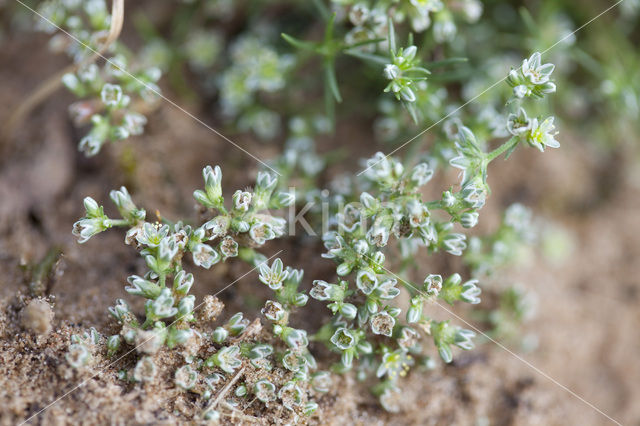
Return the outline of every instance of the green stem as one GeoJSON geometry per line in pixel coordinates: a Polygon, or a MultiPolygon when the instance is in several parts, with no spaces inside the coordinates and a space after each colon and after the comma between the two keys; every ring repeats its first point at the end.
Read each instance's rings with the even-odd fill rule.
{"type": "Polygon", "coordinates": [[[511,149],[517,145],[520,140],[517,136],[513,136],[513,137],[503,144],[494,150],[487,154],[486,153],[486,158],[487,162],[491,162],[506,151],[511,149]]]}
{"type": "Polygon", "coordinates": [[[126,219],[108,219],[108,223],[110,227],[119,226],[130,226],[130,224],[128,220],[126,219]]]}
{"type": "Polygon", "coordinates": [[[443,209],[441,200],[434,200],[436,201],[432,201],[425,203],[426,207],[430,210],[439,209],[443,209]]]}

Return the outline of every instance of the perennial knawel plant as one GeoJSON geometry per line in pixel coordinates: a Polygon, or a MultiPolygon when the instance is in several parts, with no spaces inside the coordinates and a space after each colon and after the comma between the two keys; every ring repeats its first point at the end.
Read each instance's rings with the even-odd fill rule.
{"type": "MultiPolygon", "coordinates": [[[[277,134],[280,112],[261,106],[262,94],[274,94],[286,88],[309,56],[320,59],[325,95],[325,116],[298,108],[290,118],[284,154],[272,162],[282,176],[260,171],[254,189],[234,191],[229,204],[223,199],[221,168],[207,166],[203,171],[204,189],[193,192],[205,219],[196,225],[147,221],[146,212],[135,205],[125,187],[110,194],[122,218],[112,220],[94,199],[85,198],[86,216],[73,226],[81,243],[112,227],[127,227],[125,242],[137,248],[149,269],[144,275],[130,275],[125,291],[145,299],[144,320],[121,299],[109,310],[122,327],[119,335],[75,338],[67,359],[75,368],[90,364],[97,345],[105,340],[108,356],[114,356],[126,346],[134,346],[141,356],[136,366],[122,378],[140,382],[155,380],[158,368],[154,361],[155,353],[182,345],[189,354],[173,375],[177,387],[209,399],[218,382],[236,383],[234,393],[237,398],[254,397],[266,405],[278,400],[293,412],[310,414],[318,407],[309,397],[330,390],[330,373],[319,370],[308,343],[319,342],[337,354],[332,370],[341,374],[353,369],[360,381],[374,375],[380,382],[372,389],[387,410],[397,411],[402,379],[414,367],[434,368],[431,353],[437,352],[444,362],[452,362],[455,349],[472,350],[476,332],[464,328],[437,309],[463,303],[474,306],[481,302],[481,280],[508,260],[513,248],[528,237],[530,229],[526,210],[517,204],[507,210],[503,224],[492,236],[468,236],[468,230],[475,227],[489,195],[488,174],[490,163],[525,143],[542,151],[560,146],[555,138],[553,117],[538,117],[530,103],[556,91],[552,64],[545,64],[536,52],[509,73],[510,98],[484,104],[480,113],[461,113],[445,88],[447,72],[436,72],[462,61],[457,56],[433,61],[428,47],[420,50],[409,32],[402,47],[396,42],[395,29],[407,21],[418,34],[433,24],[433,42],[454,45],[457,29],[454,19],[477,20],[482,8],[480,2],[469,0],[448,4],[438,1],[377,2],[333,1],[334,13],[317,1],[325,32],[321,41],[308,41],[282,34],[297,53],[280,55],[253,34],[244,34],[233,42],[231,62],[216,83],[222,113],[237,120],[238,129],[251,129],[268,140],[277,134]],[[318,153],[312,140],[316,135],[329,132],[335,122],[335,102],[343,101],[338,61],[347,56],[359,58],[376,72],[381,115],[376,122],[376,133],[389,141],[397,140],[407,126],[407,115],[417,124],[427,126],[449,116],[431,140],[435,143],[427,155],[411,155],[419,151],[421,141],[415,141],[406,161],[379,152],[365,162],[361,175],[322,176],[336,158],[318,153]],[[209,324],[222,310],[217,298],[205,298],[203,313],[195,312],[196,300],[189,294],[195,278],[183,268],[187,255],[193,264],[207,269],[236,256],[258,269],[258,280],[274,294],[264,303],[260,312],[271,326],[269,342],[254,338],[249,320],[240,311],[219,327],[209,324]],[[268,212],[295,204],[302,208],[294,220],[306,214],[315,225],[321,215],[328,229],[321,237],[327,252],[321,255],[336,262],[334,275],[314,277],[307,297],[302,270],[286,267],[280,258],[270,259],[255,250],[271,240],[285,237],[286,221],[268,212]],[[465,271],[431,271],[417,283],[409,278],[408,270],[420,249],[462,257],[465,271]],[[294,326],[290,320],[294,311],[306,312],[309,297],[325,303],[329,317],[315,333],[294,326]],[[425,201],[423,194],[439,166],[460,169],[460,184],[443,187],[440,196],[425,201]],[[214,351],[205,355],[189,348],[204,340],[214,351]],[[266,373],[277,369],[285,371],[284,382],[266,373]],[[507,138],[493,150],[488,149],[494,140],[507,138]],[[298,201],[288,189],[295,184],[298,201]],[[400,302],[403,291],[408,295],[407,303],[400,302]],[[424,341],[433,340],[433,352],[424,341]],[[263,375],[247,374],[248,368],[263,375]]],[[[111,118],[128,105],[124,86],[101,80],[97,87],[111,118]]],[[[510,312],[520,308],[516,297],[506,298],[490,321],[497,330],[510,312]]],[[[214,419],[218,414],[215,406],[208,406],[203,416],[214,419]]],[[[203,57],[198,72],[216,62],[203,57]]]]}
{"type": "MultiPolygon", "coordinates": [[[[284,406],[296,412],[312,413],[317,405],[307,398],[307,390],[313,391],[319,373],[312,374],[317,367],[315,360],[308,350],[307,331],[290,327],[289,315],[296,308],[306,305],[309,296],[298,291],[304,272],[284,266],[279,257],[268,266],[266,257],[254,250],[267,242],[284,234],[285,220],[269,213],[268,209],[280,209],[294,202],[293,194],[276,191],[277,180],[274,174],[260,171],[254,189],[234,192],[230,206],[226,205],[222,190],[221,168],[208,166],[203,169],[204,189],[194,191],[194,197],[202,208],[205,219],[198,227],[182,223],[147,222],[145,211],[134,204],[126,188],[110,192],[111,199],[119,211],[121,219],[111,219],[104,212],[104,208],[88,196],[85,201],[86,216],[75,223],[73,232],[82,244],[95,235],[112,227],[128,227],[124,243],[134,246],[145,260],[148,270],[143,276],[133,275],[128,278],[125,292],[145,299],[145,318],[142,322],[123,299],[119,299],[109,311],[122,327],[120,333],[106,337],[107,356],[113,357],[123,349],[123,345],[132,346],[142,356],[127,377],[136,382],[153,381],[157,373],[154,355],[163,348],[185,347],[185,359],[188,363],[175,372],[176,385],[186,390],[194,389],[202,373],[207,381],[215,369],[229,375],[236,374],[246,361],[255,369],[267,372],[274,368],[272,359],[291,373],[276,394],[284,406]],[[183,268],[188,253],[194,265],[208,269],[233,257],[239,257],[258,268],[260,281],[274,291],[275,299],[266,301],[262,313],[273,325],[273,334],[284,343],[280,346],[254,341],[243,335],[251,326],[240,311],[223,325],[210,329],[191,326],[197,320],[204,322],[214,320],[223,308],[216,298],[206,297],[201,312],[195,313],[195,297],[189,294],[194,282],[194,276],[183,268]],[[198,359],[198,352],[188,349],[204,339],[217,347],[213,354],[198,359]]],[[[72,367],[79,368],[89,364],[102,336],[93,329],[85,337],[74,336],[67,358],[72,367]]],[[[251,391],[263,402],[271,402],[276,396],[274,384],[265,379],[235,394],[244,397],[251,391]]],[[[200,394],[211,396],[211,392],[200,389],[200,394]]],[[[318,386],[316,392],[323,392],[324,387],[318,386]]]]}
{"type": "MultiPolygon", "coordinates": [[[[407,372],[416,359],[425,362],[420,341],[424,332],[431,336],[442,359],[447,363],[453,359],[452,345],[468,351],[473,347],[474,332],[451,324],[449,320],[439,321],[423,311],[425,303],[440,300],[452,305],[456,302],[479,304],[481,291],[477,279],[472,278],[464,282],[458,273],[445,278],[437,274],[429,274],[422,285],[413,284],[388,269],[384,249],[394,240],[403,241],[410,246],[425,246],[431,252],[444,251],[457,256],[463,255],[467,248],[467,236],[453,227],[458,223],[463,229],[474,227],[489,194],[487,178],[489,164],[504,153],[507,158],[522,141],[540,149],[559,146],[548,130],[543,137],[532,118],[523,125],[529,129],[516,133],[494,150],[487,152],[468,127],[460,127],[455,144],[457,155],[450,160],[451,165],[461,170],[460,190],[446,189],[439,200],[423,201],[420,188],[429,182],[434,172],[429,162],[422,162],[408,169],[398,160],[380,153],[368,160],[360,187],[367,190],[336,213],[335,228],[323,236],[327,252],[323,256],[336,261],[337,284],[316,280],[310,296],[325,303],[335,317],[315,336],[341,355],[341,362],[334,367],[341,372],[353,368],[355,358],[362,364],[374,366],[376,374],[384,380],[376,390],[389,410],[389,393],[398,392],[397,380],[407,372]],[[400,293],[399,284],[404,285],[412,298],[405,314],[393,301],[400,293]]],[[[522,207],[514,206],[507,214],[503,228],[495,237],[497,245],[514,233],[527,231],[522,207]]],[[[536,53],[522,64],[520,72],[533,66],[549,70],[549,65],[540,65],[540,55],[536,53]]],[[[488,259],[486,268],[499,260],[488,259]]],[[[513,102],[521,102],[517,91],[513,102]]],[[[468,260],[473,265],[473,256],[469,255],[468,260]]],[[[545,84],[551,84],[547,74],[545,84]]]]}

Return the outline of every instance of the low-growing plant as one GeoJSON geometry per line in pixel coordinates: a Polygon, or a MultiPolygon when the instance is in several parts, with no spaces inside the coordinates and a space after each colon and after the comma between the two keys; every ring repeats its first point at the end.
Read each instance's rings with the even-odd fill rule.
{"type": "MultiPolygon", "coordinates": [[[[125,243],[135,248],[146,263],[146,273],[128,276],[125,292],[144,299],[143,315],[121,298],[108,310],[121,327],[119,332],[105,337],[94,329],[73,339],[66,359],[75,369],[90,366],[99,352],[112,359],[136,350],[136,365],[121,372],[121,379],[141,383],[155,381],[161,369],[157,354],[161,351],[179,351],[184,361],[170,373],[177,387],[202,397],[204,418],[219,418],[220,396],[211,399],[215,390],[241,398],[253,397],[267,406],[277,400],[295,416],[316,412],[313,396],[330,390],[332,373],[320,370],[309,342],[325,345],[335,356],[332,362],[321,361],[337,375],[354,371],[358,380],[377,379],[372,389],[386,410],[397,411],[402,379],[415,367],[434,368],[434,352],[448,364],[458,350],[472,350],[477,329],[464,328],[449,306],[481,303],[482,289],[494,291],[499,301],[492,311],[477,310],[496,336],[508,335],[525,316],[524,295],[512,288],[493,288],[487,283],[500,267],[512,262],[521,244],[531,242],[534,231],[528,210],[517,203],[506,209],[501,226],[484,237],[472,231],[489,196],[488,165],[503,155],[506,159],[522,144],[538,149],[557,148],[554,118],[542,116],[541,101],[556,91],[552,63],[544,63],[541,53],[534,53],[505,75],[490,74],[494,68],[504,72],[504,57],[470,75],[464,43],[473,39],[483,6],[479,1],[335,1],[293,2],[292,16],[313,16],[320,39],[285,20],[273,31],[251,24],[242,34],[222,30],[223,24],[243,10],[243,5],[212,8],[199,1],[185,2],[175,20],[194,17],[193,29],[178,25],[173,38],[167,41],[146,17],[135,22],[145,45],[138,56],[116,41],[123,12],[110,16],[104,0],[85,2],[43,2],[39,11],[55,25],[42,27],[49,32],[61,27],[82,42],[78,46],[54,34],[51,45],[70,54],[79,66],[62,77],[63,84],[82,100],[69,107],[76,125],[92,124],[79,149],[92,156],[107,142],[142,133],[146,120],[144,114],[157,101],[159,77],[166,70],[176,91],[189,96],[183,64],[199,79],[202,96],[215,101],[217,110],[234,132],[251,131],[265,141],[286,135],[283,153],[268,163],[272,172],[259,171],[254,188],[234,191],[229,204],[224,201],[221,168],[208,166],[203,169],[204,188],[193,192],[201,216],[174,221],[161,217],[151,221],[124,187],[109,194],[121,217],[108,217],[100,204],[88,196],[84,201],[86,215],[72,229],[81,244],[112,227],[126,228],[125,243]],[[232,315],[223,323],[214,325],[224,306],[218,298],[207,295],[200,304],[190,292],[196,280],[188,265],[209,269],[234,257],[249,264],[272,295],[261,302],[261,313],[271,329],[261,335],[242,311],[232,315]],[[405,159],[379,152],[363,162],[361,173],[333,175],[332,164],[341,158],[341,152],[320,153],[314,139],[336,129],[354,86],[372,100],[360,114],[373,122],[374,137],[399,149],[412,142],[405,159]],[[309,237],[317,237],[326,249],[316,257],[334,260],[335,271],[326,276],[306,277],[298,265],[285,266],[286,254],[269,256],[260,252],[270,240],[295,238],[298,220],[309,237]],[[460,256],[461,270],[430,270],[417,281],[411,277],[424,262],[423,253],[460,256]],[[464,106],[481,95],[469,95],[488,75],[508,83],[462,112],[464,106]],[[434,190],[441,195],[427,199],[435,173],[451,167],[459,170],[460,181],[434,190]],[[327,306],[314,331],[306,321],[296,324],[294,312],[311,312],[310,298],[327,306]],[[320,109],[312,99],[307,106],[289,95],[319,88],[325,92],[320,109]],[[109,58],[102,69],[86,57],[96,50],[109,58]],[[346,61],[357,61],[358,77],[341,72],[346,61]],[[271,213],[289,207],[289,227],[283,215],[271,213]],[[459,85],[459,95],[449,93],[451,82],[459,85]],[[319,74],[304,72],[318,63],[319,74]],[[432,136],[419,138],[433,127],[432,136]]],[[[261,23],[260,11],[269,10],[267,2],[258,2],[249,22],[261,23]]]]}
{"type": "MultiPolygon", "coordinates": [[[[317,405],[307,398],[307,390],[314,391],[312,373],[317,369],[315,360],[308,350],[307,331],[290,327],[289,315],[296,308],[306,305],[309,296],[298,291],[304,271],[285,267],[279,257],[268,266],[268,259],[255,250],[271,240],[285,235],[285,219],[270,213],[268,209],[281,209],[294,203],[293,194],[275,191],[278,179],[270,172],[260,172],[253,190],[238,190],[233,195],[231,205],[225,205],[222,189],[222,173],[220,168],[207,166],[203,169],[204,188],[193,193],[205,218],[199,226],[146,220],[146,212],[135,205],[126,188],[112,191],[110,197],[122,217],[114,220],[106,215],[102,206],[88,196],[84,201],[86,216],[75,223],[73,232],[82,244],[99,233],[113,227],[126,227],[125,243],[136,248],[145,260],[148,270],[143,276],[133,275],[127,279],[126,293],[145,298],[144,320],[140,319],[122,298],[108,310],[121,326],[120,333],[106,337],[107,355],[112,358],[124,350],[124,345],[132,347],[142,356],[127,377],[136,382],[153,381],[158,371],[153,356],[164,347],[188,346],[185,358],[189,363],[175,371],[176,386],[191,391],[197,384],[200,373],[208,380],[213,374],[233,375],[249,365],[255,370],[270,371],[275,361],[290,373],[279,389],[278,398],[293,412],[311,414],[317,405]],[[258,269],[260,281],[274,291],[276,301],[267,300],[261,313],[273,324],[272,334],[284,344],[277,346],[243,337],[251,326],[241,311],[235,314],[224,324],[215,328],[191,327],[194,322],[210,322],[218,316],[223,306],[217,299],[209,297],[199,306],[201,312],[196,313],[195,297],[189,294],[195,277],[184,269],[187,254],[195,266],[209,269],[218,263],[237,257],[258,269]],[[215,349],[213,354],[206,356],[197,351],[201,341],[211,342],[215,349]]],[[[86,336],[74,336],[67,358],[72,366],[78,368],[88,365],[102,336],[93,328],[86,336]]],[[[236,396],[244,396],[251,390],[263,403],[275,399],[275,385],[265,378],[243,391],[236,391],[236,396]]]]}
{"type": "Polygon", "coordinates": [[[105,0],[91,0],[85,2],[48,0],[39,5],[38,12],[44,19],[39,20],[39,29],[51,34],[50,47],[57,52],[66,52],[75,62],[62,76],[61,83],[79,99],[69,106],[69,113],[75,125],[79,127],[90,126],[90,131],[79,141],[79,149],[88,156],[95,156],[105,143],[122,140],[143,133],[147,120],[144,114],[154,109],[160,96],[160,88],[156,84],[162,74],[159,68],[138,59],[136,54],[117,41],[124,18],[124,4],[121,0],[113,2],[113,13],[110,14],[105,0]],[[102,67],[93,63],[106,55],[106,59],[102,67]]]}
{"type": "MultiPolygon", "coordinates": [[[[292,375],[276,394],[286,408],[314,412],[315,402],[305,403],[305,389],[314,389],[312,373],[318,366],[308,347],[310,339],[322,343],[340,356],[332,370],[343,373],[355,368],[361,380],[372,374],[381,380],[373,389],[386,409],[394,412],[399,380],[415,365],[429,365],[432,361],[421,342],[430,335],[441,358],[447,363],[453,360],[453,347],[471,350],[476,332],[454,325],[451,319],[439,320],[424,308],[426,304],[480,303],[481,286],[474,274],[465,281],[460,274],[429,274],[419,285],[388,269],[395,263],[387,259],[393,241],[401,242],[401,258],[410,259],[421,245],[431,253],[442,252],[463,257],[472,271],[485,275],[505,261],[504,249],[525,238],[530,229],[528,214],[519,204],[506,211],[504,223],[493,235],[472,240],[473,248],[468,251],[466,229],[475,227],[490,192],[487,179],[489,164],[503,154],[507,158],[519,145],[526,144],[541,150],[557,146],[552,119],[528,118],[522,103],[528,97],[542,97],[556,90],[550,76],[554,65],[542,64],[537,52],[508,74],[514,97],[507,103],[515,111],[506,119],[510,138],[491,151],[469,128],[460,125],[450,165],[460,170],[461,182],[457,190],[451,185],[439,198],[424,202],[422,189],[433,177],[437,161],[428,158],[408,168],[399,159],[379,153],[367,160],[364,171],[353,182],[351,193],[341,195],[342,204],[329,206],[328,231],[321,237],[327,251],[321,256],[336,261],[335,277],[315,277],[309,296],[325,303],[332,315],[315,334],[290,326],[290,313],[306,306],[309,298],[301,288],[303,271],[284,266],[280,258],[270,261],[256,250],[270,240],[286,237],[286,220],[269,212],[295,204],[294,192],[277,191],[278,179],[269,172],[259,172],[254,189],[234,191],[230,207],[224,202],[221,168],[207,166],[203,171],[204,189],[193,193],[205,217],[199,225],[187,225],[182,221],[147,222],[146,211],[136,206],[125,187],[109,194],[121,217],[112,220],[90,196],[85,199],[86,216],[75,223],[73,231],[81,243],[112,227],[127,227],[125,243],[134,246],[145,260],[149,272],[128,277],[127,293],[145,298],[145,318],[142,322],[123,299],[109,310],[122,327],[120,334],[107,337],[108,352],[112,355],[120,351],[122,341],[142,354],[131,376],[136,382],[153,380],[156,369],[152,356],[165,346],[170,349],[197,339],[211,340],[217,349],[212,355],[198,359],[197,351],[188,357],[194,367],[187,365],[175,372],[178,387],[192,389],[200,370],[233,375],[249,360],[253,368],[271,370],[274,361],[292,375]],[[183,268],[188,253],[193,264],[207,269],[236,256],[257,268],[259,281],[274,292],[274,300],[266,300],[261,314],[272,324],[273,342],[248,344],[240,338],[250,323],[238,312],[225,325],[195,333],[191,325],[197,321],[195,296],[189,295],[195,277],[183,268]],[[403,288],[409,295],[409,304],[404,306],[396,301],[403,288]],[[485,254],[487,244],[493,249],[485,254]]],[[[94,330],[85,338],[76,337],[68,359],[76,367],[87,364],[100,337],[94,330]]],[[[238,397],[253,391],[263,403],[275,398],[275,385],[267,378],[249,386],[243,384],[235,390],[238,397]]]]}
{"type": "MultiPolygon", "coordinates": [[[[105,357],[114,365],[132,353],[132,364],[118,364],[120,380],[142,387],[168,376],[178,391],[195,394],[204,420],[217,420],[238,401],[283,407],[292,423],[317,412],[319,395],[331,391],[335,374],[351,374],[368,384],[386,411],[399,411],[404,376],[436,366],[437,356],[446,364],[485,338],[523,340],[519,325],[531,315],[533,303],[529,293],[500,276],[501,269],[524,256],[523,247],[535,241],[539,230],[528,209],[518,202],[502,210],[502,223],[485,235],[476,228],[490,196],[489,171],[491,163],[525,145],[542,152],[560,146],[551,110],[568,111],[568,119],[598,123],[598,132],[626,135],[640,114],[640,74],[628,73],[640,63],[633,41],[612,33],[576,38],[580,13],[560,13],[571,1],[543,0],[525,9],[503,2],[420,0],[294,0],[280,1],[184,0],[172,5],[154,4],[157,13],[139,13],[131,19],[140,49],[132,50],[119,40],[124,18],[124,0],[94,0],[49,0],[38,3],[39,30],[50,34],[50,50],[67,55],[73,63],[17,108],[22,117],[61,84],[78,99],[68,107],[73,124],[82,130],[77,146],[88,156],[97,155],[106,144],[143,133],[150,112],[160,104],[160,85],[177,97],[175,103],[197,106],[205,121],[209,111],[215,118],[208,130],[219,127],[232,136],[251,132],[275,155],[257,175],[255,186],[229,192],[222,186],[222,167],[203,167],[204,187],[193,192],[198,216],[173,220],[137,207],[125,186],[109,194],[120,216],[107,215],[103,206],[91,197],[84,198],[85,216],[74,224],[73,233],[81,244],[112,227],[124,229],[124,243],[136,250],[146,269],[125,279],[124,292],[142,302],[137,305],[120,298],[107,310],[117,323],[117,332],[101,333],[93,327],[71,337],[65,361],[75,370],[86,370],[105,357]],[[215,294],[197,300],[192,291],[198,280],[195,267],[211,269],[236,260],[247,264],[260,291],[235,298],[243,307],[221,320],[224,304],[215,294]],[[305,264],[294,264],[285,247],[305,245],[305,264]],[[350,128],[371,136],[360,147],[348,143],[350,128]],[[357,166],[343,160],[376,152],[357,166]],[[473,326],[456,313],[458,309],[483,325],[473,326]],[[313,268],[314,277],[302,269],[321,262],[329,268],[313,268]],[[459,173],[459,181],[450,181],[452,168],[459,173]],[[568,90],[555,96],[556,85],[568,90]]],[[[26,268],[32,298],[48,295],[59,254],[56,249],[35,266],[26,268]]],[[[628,0],[615,22],[624,36],[635,32],[639,2],[628,0]]],[[[51,331],[51,305],[34,305],[33,317],[42,311],[49,321],[24,327],[43,335],[51,331]]],[[[583,123],[584,132],[594,131],[592,123],[583,123]]]]}

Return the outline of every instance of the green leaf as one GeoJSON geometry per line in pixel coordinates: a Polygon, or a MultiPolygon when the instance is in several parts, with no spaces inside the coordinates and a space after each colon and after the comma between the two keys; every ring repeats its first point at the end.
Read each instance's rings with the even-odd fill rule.
{"type": "Polygon", "coordinates": [[[507,160],[510,156],[515,150],[517,148],[518,144],[515,144],[512,146],[506,151],[504,159],[507,160]]]}
{"type": "Polygon", "coordinates": [[[335,130],[335,99],[328,85],[325,83],[324,90],[325,112],[328,119],[330,123],[332,131],[335,130]]]}
{"type": "Polygon", "coordinates": [[[327,25],[325,29],[325,35],[324,37],[325,45],[329,45],[333,39],[334,26],[336,17],[336,13],[333,13],[331,17],[327,23],[327,25]]]}
{"type": "Polygon", "coordinates": [[[426,75],[430,75],[431,73],[428,69],[421,67],[414,67],[409,70],[409,71],[414,72],[421,73],[426,75]]]}
{"type": "Polygon", "coordinates": [[[331,16],[331,13],[328,7],[326,6],[322,0],[312,0],[312,1],[314,5],[318,10],[323,20],[326,21],[330,20],[331,16]]]}
{"type": "Polygon", "coordinates": [[[388,25],[389,29],[388,33],[389,49],[390,55],[392,58],[395,54],[396,50],[396,45],[395,32],[392,19],[390,17],[388,20],[388,25]]]}
{"type": "MultiPolygon", "coordinates": [[[[362,40],[364,41],[357,42],[350,45],[344,45],[342,48],[343,50],[350,49],[367,45],[372,44],[384,42],[387,39],[383,38],[373,38],[375,39],[362,40]]],[[[386,61],[389,62],[388,58],[386,61]]]]}
{"type": "Polygon", "coordinates": [[[415,124],[418,124],[418,121],[417,110],[414,104],[412,103],[407,102],[403,102],[403,104],[407,110],[410,114],[415,124]]]}
{"type": "Polygon", "coordinates": [[[342,102],[342,98],[338,87],[337,80],[335,72],[335,63],[332,61],[326,61],[324,66],[325,70],[325,84],[330,90],[333,96],[338,103],[342,102]]]}
{"type": "Polygon", "coordinates": [[[345,50],[344,53],[351,56],[373,63],[381,65],[385,65],[389,63],[389,59],[385,57],[356,50],[345,50]]]}
{"type": "Polygon", "coordinates": [[[537,24],[536,24],[534,19],[526,8],[522,7],[519,9],[519,13],[522,19],[525,26],[530,33],[534,34],[539,32],[539,30],[537,24]]]}
{"type": "Polygon", "coordinates": [[[468,58],[462,57],[452,57],[454,58],[449,58],[441,60],[430,62],[426,64],[427,67],[431,69],[435,69],[448,66],[454,64],[466,62],[468,62],[468,58]]]}
{"type": "Polygon", "coordinates": [[[294,47],[304,50],[308,51],[317,52],[319,47],[319,44],[311,42],[300,40],[289,35],[285,33],[281,33],[281,37],[290,44],[294,47]]]}

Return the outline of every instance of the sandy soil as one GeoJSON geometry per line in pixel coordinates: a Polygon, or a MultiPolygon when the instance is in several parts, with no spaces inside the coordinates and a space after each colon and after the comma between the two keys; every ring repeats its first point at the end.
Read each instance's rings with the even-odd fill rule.
{"type": "MultiPolygon", "coordinates": [[[[190,193],[199,184],[202,165],[223,163],[226,181],[241,189],[251,181],[249,158],[167,104],[152,116],[146,135],[108,148],[95,159],[85,160],[75,149],[79,134],[71,127],[65,111],[70,98],[62,90],[37,110],[9,143],[0,144],[0,330],[0,424],[16,424],[61,398],[31,422],[35,424],[132,424],[185,422],[197,412],[192,395],[177,390],[169,379],[145,386],[124,384],[116,378],[118,370],[127,367],[128,359],[102,370],[78,372],[69,368],[63,358],[71,335],[92,326],[105,333],[113,327],[105,309],[123,294],[124,278],[144,267],[116,231],[107,233],[80,247],[71,235],[71,225],[81,214],[81,199],[87,195],[106,202],[108,190],[126,184],[141,205],[157,208],[169,218],[193,214],[190,193]],[[53,246],[62,248],[64,272],[51,287],[55,315],[52,333],[38,338],[20,327],[20,316],[25,304],[26,285],[19,263],[38,260],[53,246]],[[139,165],[130,167],[132,157],[139,165]]],[[[634,166],[624,151],[605,159],[586,142],[568,137],[560,150],[541,154],[533,150],[518,151],[509,162],[496,164],[489,172],[493,195],[484,213],[486,229],[496,222],[501,208],[517,200],[533,208],[537,215],[563,228],[574,242],[572,252],[562,263],[539,256],[526,265],[506,271],[503,279],[518,282],[537,295],[537,316],[524,326],[524,332],[538,336],[538,349],[530,353],[502,348],[490,342],[469,353],[460,354],[452,365],[429,372],[411,374],[403,385],[402,412],[392,415],[381,410],[365,385],[348,376],[338,378],[331,392],[318,400],[321,412],[310,422],[324,424],[595,425],[611,423],[607,415],[624,424],[640,424],[640,364],[638,360],[640,338],[635,325],[640,320],[638,266],[640,239],[636,231],[640,198],[627,173],[634,166]]],[[[0,122],[4,122],[24,94],[64,64],[64,58],[50,56],[42,36],[28,36],[9,44],[0,54],[0,122]]],[[[329,272],[331,265],[319,260],[309,264],[307,252],[318,248],[292,239],[268,249],[284,249],[287,263],[306,268],[307,280],[329,272]]],[[[247,270],[241,265],[233,264],[197,275],[196,297],[211,294],[247,270]]],[[[253,406],[223,422],[277,424],[284,417],[277,407],[266,410],[253,406]]],[[[256,277],[248,277],[221,296],[231,311],[242,304],[244,294],[259,294],[256,277]]],[[[260,158],[275,155],[277,149],[242,139],[237,141],[260,158]]],[[[175,360],[167,359],[166,378],[175,360]]],[[[363,149],[354,155],[365,156],[371,153],[363,149]]],[[[345,135],[338,131],[336,142],[345,135]]]]}

